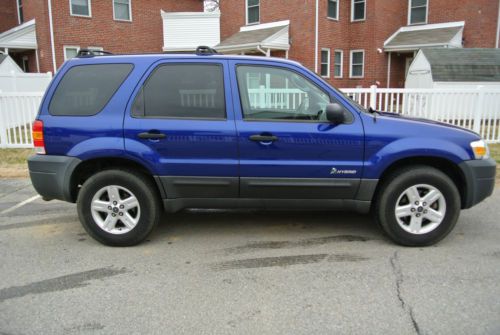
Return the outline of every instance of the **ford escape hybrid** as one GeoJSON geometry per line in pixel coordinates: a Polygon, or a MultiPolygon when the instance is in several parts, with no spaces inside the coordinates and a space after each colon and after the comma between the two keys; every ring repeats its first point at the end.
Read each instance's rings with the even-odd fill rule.
{"type": "Polygon", "coordinates": [[[494,186],[495,165],[483,140],[475,133],[441,123],[363,109],[300,64],[282,59],[218,55],[201,48],[196,55],[97,55],[90,52],[66,62],[54,78],[44,97],[33,128],[36,154],[28,160],[32,184],[45,200],[56,199],[76,203],[79,217],[85,229],[93,238],[107,245],[124,246],[137,244],[146,238],[159,221],[162,210],[174,212],[187,208],[237,208],[351,210],[370,214],[386,234],[398,244],[413,246],[430,245],[442,239],[453,229],[461,209],[469,208],[491,195],[494,186]]]}

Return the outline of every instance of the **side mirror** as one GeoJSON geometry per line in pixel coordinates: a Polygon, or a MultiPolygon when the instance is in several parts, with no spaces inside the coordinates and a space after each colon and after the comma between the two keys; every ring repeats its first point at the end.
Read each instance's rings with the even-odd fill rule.
{"type": "Polygon", "coordinates": [[[344,109],[340,104],[336,103],[331,103],[326,106],[326,117],[331,123],[336,124],[341,124],[346,122],[346,117],[344,109]]]}

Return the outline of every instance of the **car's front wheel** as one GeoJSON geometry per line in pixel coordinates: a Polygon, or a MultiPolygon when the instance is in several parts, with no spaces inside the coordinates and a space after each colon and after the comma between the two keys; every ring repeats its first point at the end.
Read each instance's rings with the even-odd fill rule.
{"type": "Polygon", "coordinates": [[[417,166],[404,169],[395,173],[385,180],[380,189],[375,205],[375,215],[380,225],[388,236],[398,244],[409,246],[424,246],[436,243],[445,237],[454,227],[458,219],[461,206],[459,193],[453,181],[442,172],[434,168],[425,166],[417,166]]]}
{"type": "Polygon", "coordinates": [[[154,184],[144,175],[130,171],[116,170],[107,170],[98,173],[88,179],[83,185],[79,193],[77,204],[78,214],[81,222],[86,231],[95,239],[104,244],[114,246],[130,246],[138,244],[146,238],[160,220],[161,207],[154,184]]]}

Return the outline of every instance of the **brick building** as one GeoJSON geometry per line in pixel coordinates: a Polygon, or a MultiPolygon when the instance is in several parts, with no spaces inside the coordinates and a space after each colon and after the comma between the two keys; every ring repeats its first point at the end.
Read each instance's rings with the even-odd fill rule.
{"type": "Polygon", "coordinates": [[[286,57],[299,61],[322,76],[337,87],[365,87],[376,84],[382,87],[403,87],[407,69],[419,48],[436,47],[498,48],[500,9],[498,0],[300,0],[222,0],[220,5],[221,15],[221,42],[216,48],[225,53],[263,54],[286,57]]]}
{"type": "Polygon", "coordinates": [[[0,51],[8,52],[26,72],[54,72],[66,59],[74,56],[80,48],[102,49],[116,53],[127,53],[162,52],[163,40],[161,10],[168,12],[203,12],[203,4],[201,0],[40,0],[2,0],[0,4],[0,51]]]}

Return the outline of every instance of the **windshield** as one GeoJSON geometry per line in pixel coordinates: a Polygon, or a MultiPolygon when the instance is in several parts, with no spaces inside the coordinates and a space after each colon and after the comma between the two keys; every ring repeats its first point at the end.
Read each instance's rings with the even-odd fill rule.
{"type": "Polygon", "coordinates": [[[368,109],[363,106],[349,96],[333,86],[323,78],[320,76],[314,73],[314,75],[324,83],[327,85],[340,95],[341,95],[348,99],[350,103],[356,107],[359,111],[363,112],[368,113],[368,109]]]}

